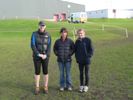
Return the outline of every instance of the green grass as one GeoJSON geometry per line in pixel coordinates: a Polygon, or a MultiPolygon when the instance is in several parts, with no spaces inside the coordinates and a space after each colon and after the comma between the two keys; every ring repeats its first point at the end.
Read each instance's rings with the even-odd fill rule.
{"type": "MultiPolygon", "coordinates": [[[[69,30],[69,35],[72,39],[72,33],[75,26],[76,29],[80,28],[84,28],[86,30],[87,36],[91,37],[95,50],[90,67],[90,90],[86,93],[78,93],[79,83],[79,73],[78,66],[75,59],[73,55],[72,69],[71,70],[72,80],[74,88],[72,92],[64,91],[66,92],[59,92],[58,87],[59,89],[59,71],[55,56],[52,50],[49,65],[49,93],[50,94],[46,95],[42,93],[36,97],[34,94],[34,81],[33,77],[34,73],[34,69],[32,59],[32,52],[30,48],[30,40],[32,32],[36,30],[38,26],[37,27],[38,21],[36,20],[0,20],[0,67],[0,100],[132,100],[133,98],[133,60],[132,62],[133,56],[133,28],[132,30],[133,24],[133,19],[90,19],[89,22],[91,23],[81,24],[69,24],[66,22],[61,22],[57,23],[53,22],[46,22],[47,26],[47,31],[51,34],[52,38],[52,46],[54,43],[55,39],[59,38],[60,35],[58,30],[62,27],[67,27],[69,30]],[[121,27],[128,28],[129,34],[129,38],[125,38],[125,36],[121,30],[115,31],[117,30],[108,31],[110,30],[101,31],[103,30],[93,30],[96,29],[100,29],[103,23],[108,25],[108,24],[121,27]]],[[[41,78],[41,86],[43,82],[41,78]]]]}

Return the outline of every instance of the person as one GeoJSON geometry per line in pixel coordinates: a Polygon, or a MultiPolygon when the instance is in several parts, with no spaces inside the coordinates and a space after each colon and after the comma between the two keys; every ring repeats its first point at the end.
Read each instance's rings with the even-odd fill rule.
{"type": "Polygon", "coordinates": [[[73,24],[73,13],[71,16],[71,21],[73,24]]]}
{"type": "Polygon", "coordinates": [[[45,21],[40,21],[39,24],[39,29],[36,31],[32,33],[31,42],[31,46],[33,53],[33,59],[35,71],[35,76],[34,74],[35,82],[35,93],[36,95],[39,94],[40,90],[39,84],[40,80],[40,75],[41,67],[42,65],[43,76],[44,74],[43,78],[44,82],[44,92],[47,93],[48,93],[48,64],[50,55],[51,43],[51,37],[49,33],[47,32],[46,31],[46,26],[44,22],[45,21]]]}
{"type": "Polygon", "coordinates": [[[72,62],[71,56],[73,55],[74,51],[74,42],[69,38],[68,37],[68,33],[67,29],[63,27],[63,28],[60,29],[60,31],[61,37],[55,41],[54,48],[53,47],[54,52],[57,57],[58,67],[59,65],[60,77],[60,91],[64,91],[65,87],[66,88],[70,91],[72,91],[72,84],[70,72],[71,66],[71,60],[72,62]]]}
{"type": "Polygon", "coordinates": [[[75,55],[77,63],[78,63],[80,75],[80,87],[79,91],[82,92],[86,92],[88,91],[89,79],[89,70],[90,58],[91,58],[93,54],[93,50],[92,46],[91,39],[85,36],[85,32],[84,29],[78,29],[77,32],[78,38],[75,43],[75,55]],[[84,73],[85,75],[85,83],[84,80],[84,73]],[[85,74],[84,72],[85,69],[85,74]]]}

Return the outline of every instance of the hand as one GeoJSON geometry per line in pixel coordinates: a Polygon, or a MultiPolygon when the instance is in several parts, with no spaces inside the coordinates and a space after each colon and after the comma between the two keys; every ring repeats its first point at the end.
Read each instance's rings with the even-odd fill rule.
{"type": "Polygon", "coordinates": [[[47,58],[47,55],[45,53],[42,58],[43,60],[47,58]]]}
{"type": "Polygon", "coordinates": [[[42,58],[43,60],[47,58],[47,55],[45,54],[39,54],[38,56],[42,58]]]}
{"type": "Polygon", "coordinates": [[[39,54],[38,56],[42,58],[43,58],[43,54],[39,54]]]}

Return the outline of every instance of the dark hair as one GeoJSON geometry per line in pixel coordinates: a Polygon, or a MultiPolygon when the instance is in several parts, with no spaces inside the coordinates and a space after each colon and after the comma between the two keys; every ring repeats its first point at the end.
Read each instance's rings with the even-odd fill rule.
{"type": "Polygon", "coordinates": [[[60,30],[60,33],[64,33],[64,32],[68,33],[68,30],[64,27],[63,26],[60,30]]]}
{"type": "Polygon", "coordinates": [[[43,21],[41,21],[37,24],[40,26],[45,26],[45,22],[43,21]]]}

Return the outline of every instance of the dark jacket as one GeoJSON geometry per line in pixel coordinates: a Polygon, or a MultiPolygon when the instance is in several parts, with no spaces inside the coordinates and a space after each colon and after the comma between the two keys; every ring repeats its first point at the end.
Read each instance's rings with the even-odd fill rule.
{"type": "Polygon", "coordinates": [[[73,55],[74,51],[74,42],[70,39],[68,38],[64,41],[63,42],[61,38],[57,40],[56,41],[54,45],[54,49],[53,47],[54,51],[54,52],[57,57],[57,61],[60,62],[70,62],[71,60],[71,56],[73,55]]]}
{"type": "Polygon", "coordinates": [[[90,59],[93,54],[93,50],[91,42],[92,41],[88,38],[86,37],[82,39],[77,39],[75,43],[75,55],[77,63],[85,64],[89,64],[90,63],[90,59]]]}
{"type": "Polygon", "coordinates": [[[44,32],[42,33],[38,31],[40,30],[37,31],[32,33],[31,42],[31,46],[33,53],[33,57],[38,57],[39,52],[41,54],[45,54],[49,57],[50,56],[51,46],[51,37],[48,32],[44,32]]]}

